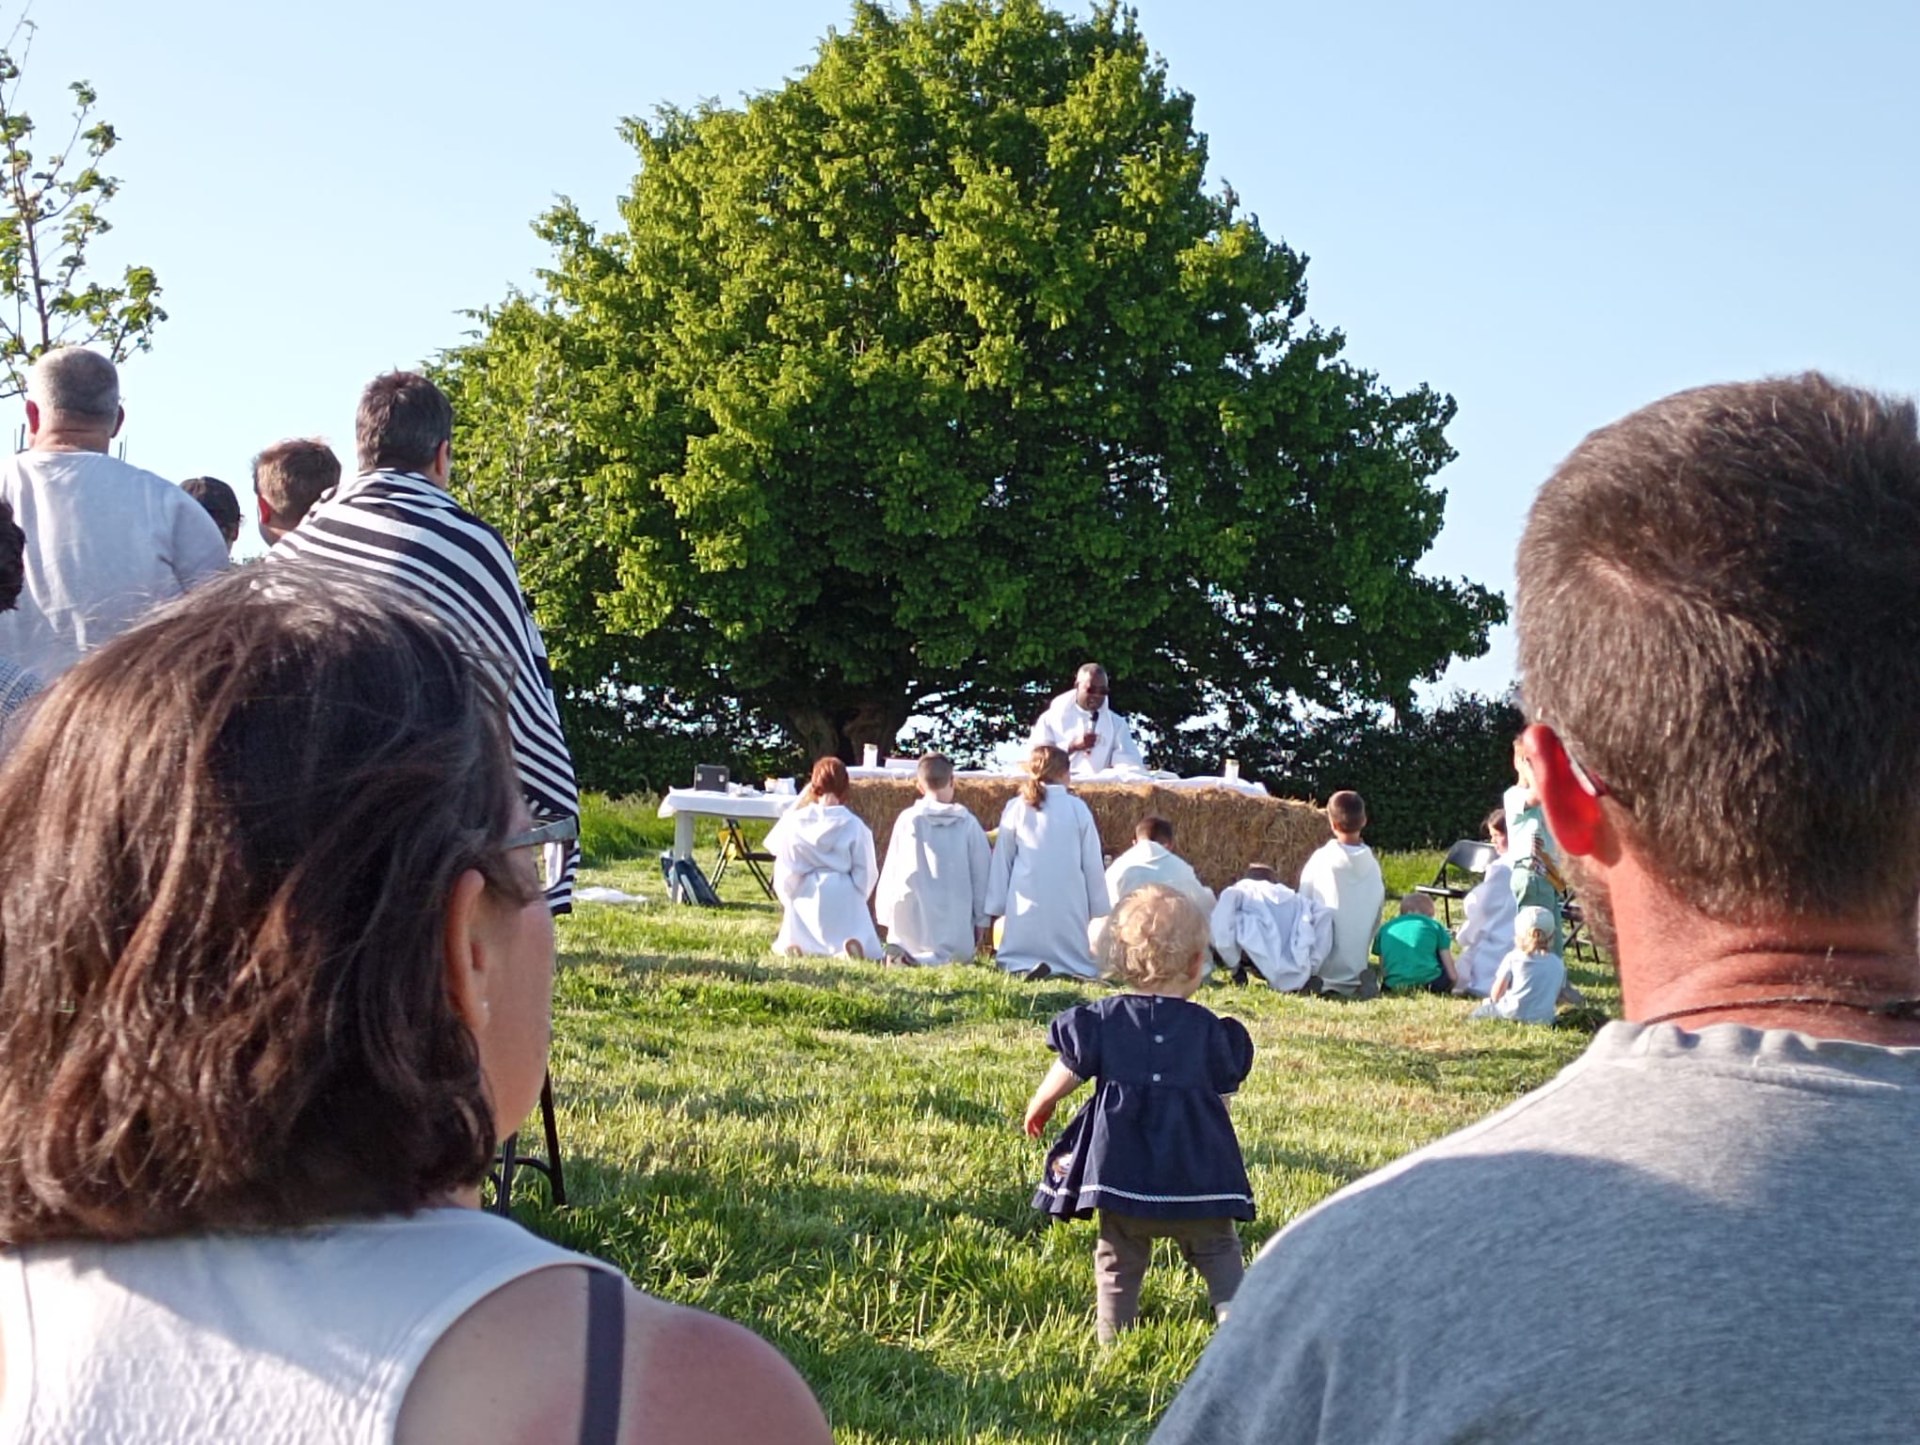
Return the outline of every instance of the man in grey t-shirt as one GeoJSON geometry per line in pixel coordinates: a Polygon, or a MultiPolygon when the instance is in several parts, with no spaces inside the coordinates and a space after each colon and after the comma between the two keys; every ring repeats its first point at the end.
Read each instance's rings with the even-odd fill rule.
{"type": "Polygon", "coordinates": [[[0,498],[8,501],[27,537],[25,590],[16,609],[0,616],[0,653],[50,683],[89,650],[129,629],[156,606],[180,595],[228,566],[227,547],[218,527],[199,504],[174,484],[107,454],[124,419],[116,369],[109,359],[76,346],[46,352],[29,372],[27,399],[28,448],[0,463],[0,498]]]}
{"type": "Polygon", "coordinates": [[[1555,1081],[1492,1118],[1346,1189],[1276,1236],[1248,1276],[1228,1321],[1163,1421],[1155,1445],[1472,1440],[1630,1441],[1911,1440],[1920,1434],[1920,1382],[1911,1343],[1920,1318],[1920,975],[1920,446],[1914,408],[1811,376],[1680,393],[1593,434],[1563,463],[1536,500],[1520,550],[1517,618],[1530,759],[1548,819],[1620,970],[1625,1016],[1555,1081]]]}

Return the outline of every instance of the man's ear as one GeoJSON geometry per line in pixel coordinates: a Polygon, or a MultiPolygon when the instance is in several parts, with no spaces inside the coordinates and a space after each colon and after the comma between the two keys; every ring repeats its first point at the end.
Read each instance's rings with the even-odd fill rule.
{"type": "Polygon", "coordinates": [[[36,401],[29,399],[25,403],[25,410],[28,435],[30,439],[38,434],[41,429],[42,417],[41,409],[36,401]]]}
{"type": "Polygon", "coordinates": [[[124,425],[125,416],[124,407],[117,407],[116,419],[110,436],[117,436],[124,425]]]}
{"type": "Polygon", "coordinates": [[[1617,834],[1599,798],[1584,785],[1577,776],[1566,748],[1552,728],[1542,724],[1531,724],[1524,731],[1520,745],[1533,773],[1534,785],[1554,839],[1565,853],[1611,863],[1617,850],[1617,834]]]}
{"type": "Polygon", "coordinates": [[[467,869],[454,880],[443,914],[443,935],[445,982],[451,1004],[472,1033],[478,1036],[486,1025],[491,1010],[487,995],[491,981],[490,960],[482,940],[480,906],[486,887],[484,876],[476,869],[467,869]]]}

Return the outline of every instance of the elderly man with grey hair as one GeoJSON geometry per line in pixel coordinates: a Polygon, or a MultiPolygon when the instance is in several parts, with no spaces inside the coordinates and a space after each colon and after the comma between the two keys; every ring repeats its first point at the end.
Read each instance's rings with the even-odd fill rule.
{"type": "Polygon", "coordinates": [[[26,407],[29,447],[0,464],[0,497],[10,504],[27,537],[24,590],[16,609],[0,615],[0,653],[49,682],[88,650],[126,630],[154,607],[227,567],[227,549],[219,529],[198,503],[167,480],[113,458],[107,451],[123,420],[116,369],[109,359],[79,347],[48,351],[29,373],[26,407]]]}

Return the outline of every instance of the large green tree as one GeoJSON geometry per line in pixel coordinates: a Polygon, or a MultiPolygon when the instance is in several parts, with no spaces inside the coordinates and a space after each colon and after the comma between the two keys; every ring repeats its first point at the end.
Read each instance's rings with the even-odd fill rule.
{"type": "Polygon", "coordinates": [[[1108,3],[1076,21],[1031,0],[951,0],[898,12],[861,2],[804,74],[738,108],[667,109],[624,128],[641,161],[617,229],[598,230],[565,202],[540,222],[556,253],[544,296],[509,298],[441,368],[459,406],[458,462],[473,502],[517,536],[567,690],[577,698],[639,686],[668,699],[723,695],[816,754],[892,740],[911,714],[934,715],[941,740],[966,744],[1016,727],[1089,656],[1108,664],[1125,710],[1147,720],[1164,757],[1208,752],[1277,723],[1297,707],[1398,701],[1456,654],[1479,651],[1504,605],[1483,589],[1415,574],[1441,524],[1450,399],[1422,387],[1398,396],[1343,358],[1343,337],[1304,320],[1304,259],[1204,184],[1205,142],[1127,10],[1108,3]]]}

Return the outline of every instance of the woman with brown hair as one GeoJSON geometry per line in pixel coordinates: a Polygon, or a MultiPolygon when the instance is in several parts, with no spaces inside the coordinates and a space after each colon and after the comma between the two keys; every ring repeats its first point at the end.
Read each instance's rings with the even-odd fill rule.
{"type": "Polygon", "coordinates": [[[1068,791],[1069,761],[1066,752],[1049,744],[1033,747],[1019,794],[1004,807],[990,866],[986,912],[1004,920],[996,955],[1001,968],[1035,980],[1059,973],[1090,979],[1099,975],[1089,942],[1089,924],[1110,910],[1097,826],[1087,805],[1068,791]]]}
{"type": "Polygon", "coordinates": [[[498,678],[436,619],[383,587],[292,564],[263,582],[248,574],[213,583],[85,658],[47,693],[0,776],[0,1431],[10,1440],[401,1442],[827,1440],[819,1410],[786,1361],[745,1329],[638,1294],[614,1271],[472,1207],[497,1140],[532,1109],[546,1067],[554,941],[534,856],[552,829],[533,828],[517,793],[498,678]]]}
{"type": "Polygon", "coordinates": [[[773,948],[790,956],[842,954],[855,959],[880,959],[882,950],[869,902],[878,878],[874,840],[866,823],[846,805],[851,783],[845,764],[836,757],[823,757],[814,763],[808,787],[768,833],[764,847],[775,857],[774,890],[783,905],[783,917],[773,948]]]}

